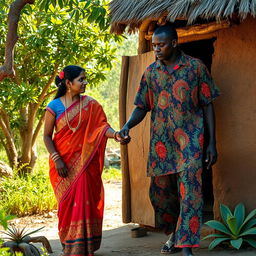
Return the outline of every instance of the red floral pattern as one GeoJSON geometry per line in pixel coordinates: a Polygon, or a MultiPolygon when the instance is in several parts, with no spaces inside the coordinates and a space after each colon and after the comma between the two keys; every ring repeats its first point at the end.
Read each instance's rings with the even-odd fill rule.
{"type": "Polygon", "coordinates": [[[182,200],[184,200],[185,196],[185,187],[183,183],[180,183],[180,192],[182,200]]]}
{"type": "Polygon", "coordinates": [[[199,144],[201,149],[203,149],[204,141],[204,135],[201,133],[199,137],[199,144]]]}
{"type": "Polygon", "coordinates": [[[191,230],[193,234],[197,233],[197,232],[199,228],[199,220],[197,216],[193,216],[190,220],[189,224],[190,230],[191,230]]]}
{"type": "Polygon", "coordinates": [[[158,106],[162,109],[164,110],[165,109],[169,106],[169,102],[170,94],[166,91],[164,90],[160,93],[158,101],[158,106]]]}
{"type": "Polygon", "coordinates": [[[174,96],[178,101],[183,102],[186,100],[187,91],[189,91],[189,87],[186,81],[182,80],[179,80],[175,82],[173,86],[173,91],[172,91],[174,96]]]}
{"type": "Polygon", "coordinates": [[[187,146],[189,142],[189,138],[187,134],[180,128],[179,128],[175,130],[174,135],[176,141],[180,146],[181,150],[182,150],[187,146]]]}
{"type": "Polygon", "coordinates": [[[208,84],[204,83],[202,83],[201,88],[202,93],[205,97],[209,98],[211,96],[211,92],[209,87],[208,84]]]}
{"type": "Polygon", "coordinates": [[[219,91],[206,68],[199,60],[182,53],[180,60],[171,72],[159,60],[150,65],[143,74],[135,100],[135,105],[148,111],[151,111],[151,120],[150,147],[147,170],[149,176],[162,175],[184,171],[187,166],[191,166],[191,161],[193,161],[193,166],[201,167],[202,163],[202,151],[204,127],[202,106],[207,105],[219,95],[219,91]]]}
{"type": "Polygon", "coordinates": [[[162,159],[165,159],[166,158],[167,150],[163,142],[160,141],[156,143],[156,149],[155,147],[158,156],[162,159]]]}

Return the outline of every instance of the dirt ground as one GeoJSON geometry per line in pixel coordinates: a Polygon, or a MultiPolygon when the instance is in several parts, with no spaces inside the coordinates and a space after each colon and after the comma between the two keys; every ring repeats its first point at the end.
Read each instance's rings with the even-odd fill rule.
{"type": "MultiPolygon", "coordinates": [[[[101,248],[95,254],[95,256],[125,256],[138,255],[143,256],[156,255],[160,255],[160,248],[166,240],[166,236],[164,234],[155,232],[148,232],[146,236],[139,238],[131,238],[131,228],[135,227],[135,224],[129,224],[127,225],[122,223],[121,210],[121,192],[122,188],[120,182],[110,182],[104,184],[105,190],[105,208],[103,228],[103,238],[101,248]]],[[[56,211],[40,216],[33,216],[16,219],[12,221],[14,223],[19,227],[27,226],[27,230],[33,230],[37,228],[43,227],[45,228],[33,236],[39,235],[46,236],[50,242],[53,249],[53,253],[52,256],[59,256],[61,252],[61,246],[59,242],[57,228],[57,220],[56,211]]],[[[222,256],[232,255],[239,256],[241,255],[246,256],[256,256],[256,251],[252,249],[241,250],[243,251],[217,249],[213,251],[209,252],[207,248],[209,243],[203,241],[200,249],[194,249],[195,255],[206,256],[211,256],[215,255],[222,256]]],[[[37,244],[37,247],[41,248],[41,244],[37,244]]],[[[182,255],[178,253],[177,256],[182,255]]]]}

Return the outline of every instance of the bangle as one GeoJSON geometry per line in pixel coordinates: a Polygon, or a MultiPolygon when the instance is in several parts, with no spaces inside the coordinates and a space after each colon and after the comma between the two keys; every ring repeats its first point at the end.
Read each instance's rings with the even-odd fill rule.
{"type": "Polygon", "coordinates": [[[114,133],[114,137],[113,137],[116,142],[120,142],[117,138],[117,136],[115,136],[119,133],[116,131],[114,133]]]}
{"type": "Polygon", "coordinates": [[[53,161],[55,161],[61,158],[59,154],[57,153],[59,152],[55,152],[51,154],[50,157],[53,161]]]}

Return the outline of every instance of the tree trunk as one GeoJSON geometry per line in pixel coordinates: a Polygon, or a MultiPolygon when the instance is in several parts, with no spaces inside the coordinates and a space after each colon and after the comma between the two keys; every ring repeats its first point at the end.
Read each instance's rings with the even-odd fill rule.
{"type": "Polygon", "coordinates": [[[0,128],[2,131],[4,136],[1,136],[1,140],[0,140],[4,147],[9,161],[9,163],[12,168],[16,168],[17,167],[18,159],[18,155],[17,150],[15,144],[14,138],[11,129],[8,114],[2,109],[0,109],[0,128]]]}
{"type": "Polygon", "coordinates": [[[0,67],[0,81],[7,77],[13,77],[15,73],[13,65],[14,61],[14,48],[18,38],[17,29],[18,31],[18,24],[20,17],[21,12],[25,5],[28,4],[33,4],[35,0],[15,0],[10,6],[10,10],[8,16],[8,29],[5,47],[5,60],[4,65],[0,67]]]}

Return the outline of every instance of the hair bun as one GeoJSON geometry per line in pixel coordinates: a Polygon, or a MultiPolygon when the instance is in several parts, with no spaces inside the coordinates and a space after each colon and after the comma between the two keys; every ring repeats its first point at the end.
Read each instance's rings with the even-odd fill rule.
{"type": "Polygon", "coordinates": [[[59,76],[58,74],[55,78],[55,85],[58,87],[60,87],[62,80],[59,76]]]}

